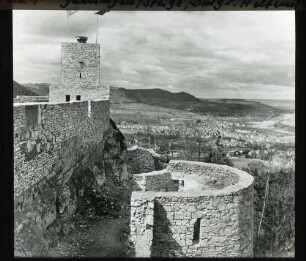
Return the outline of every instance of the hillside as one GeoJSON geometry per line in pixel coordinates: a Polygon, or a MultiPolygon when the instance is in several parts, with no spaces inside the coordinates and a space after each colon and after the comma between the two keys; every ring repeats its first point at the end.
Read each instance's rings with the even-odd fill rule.
{"type": "Polygon", "coordinates": [[[29,83],[21,84],[15,81],[13,81],[13,97],[16,98],[16,96],[48,96],[49,94],[49,90],[50,84],[46,83],[29,83]]]}
{"type": "Polygon", "coordinates": [[[114,108],[118,104],[139,103],[172,109],[181,110],[201,114],[214,114],[222,116],[253,114],[251,115],[278,113],[284,110],[264,104],[257,101],[253,101],[240,99],[199,99],[185,92],[175,93],[159,89],[133,89],[118,88],[113,86],[110,88],[111,102],[114,108]]]}
{"type": "Polygon", "coordinates": [[[16,98],[16,96],[37,96],[37,94],[23,85],[22,85],[15,81],[13,81],[13,97],[16,98]]]}
{"type": "Polygon", "coordinates": [[[284,111],[279,108],[273,107],[269,105],[264,104],[257,101],[253,101],[241,99],[202,99],[201,106],[196,106],[193,110],[194,112],[201,113],[209,112],[214,114],[214,113],[219,115],[224,116],[232,114],[246,114],[244,115],[251,114],[253,115],[264,114],[280,113],[284,111]]]}
{"type": "Polygon", "coordinates": [[[23,84],[27,89],[35,93],[39,96],[48,96],[49,94],[49,88],[51,84],[45,83],[27,83],[23,84]]]}
{"type": "MultiPolygon", "coordinates": [[[[110,89],[110,98],[114,109],[116,105],[125,104],[132,104],[139,103],[147,105],[186,111],[199,114],[213,114],[221,116],[242,115],[266,115],[284,112],[285,110],[278,107],[271,106],[267,104],[254,100],[234,99],[200,99],[186,92],[173,93],[162,89],[128,89],[111,86],[110,89]]],[[[20,84],[14,81],[14,98],[18,95],[39,96],[48,96],[50,84],[46,83],[32,83],[20,84]]]]}
{"type": "Polygon", "coordinates": [[[173,93],[165,90],[159,89],[131,89],[119,88],[111,86],[110,88],[111,98],[111,103],[135,103],[154,104],[158,105],[167,102],[175,102],[173,103],[182,102],[187,102],[200,103],[201,101],[195,97],[185,92],[173,93]]]}

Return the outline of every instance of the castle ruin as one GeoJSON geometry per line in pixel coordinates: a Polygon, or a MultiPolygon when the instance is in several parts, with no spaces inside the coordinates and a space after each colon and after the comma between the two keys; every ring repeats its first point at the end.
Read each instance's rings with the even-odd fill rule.
{"type": "Polygon", "coordinates": [[[103,150],[106,137],[105,133],[110,129],[110,111],[108,90],[101,86],[99,74],[100,68],[100,45],[87,43],[84,37],[78,37],[78,43],[62,43],[62,83],[56,86],[51,86],[49,101],[38,102],[37,99],[25,99],[21,102],[14,103],[14,204],[15,232],[15,250],[20,254],[25,247],[27,256],[43,254],[43,245],[47,245],[42,234],[49,230],[61,231],[65,234],[69,229],[69,224],[65,226],[63,220],[67,220],[76,212],[76,203],[78,192],[71,182],[71,177],[91,166],[98,159],[103,158],[103,150]],[[41,249],[36,249],[34,245],[35,237],[41,240],[41,249]]]}
{"type": "MultiPolygon", "coordinates": [[[[71,179],[98,160],[107,158],[104,148],[107,133],[110,128],[109,88],[102,87],[100,81],[100,44],[87,43],[87,37],[77,37],[77,43],[62,43],[61,71],[61,84],[51,86],[49,102],[44,98],[25,98],[14,104],[14,161],[15,249],[18,255],[26,248],[25,256],[40,256],[44,253],[42,245],[48,245],[46,233],[51,231],[69,233],[69,219],[76,211],[76,198],[83,193],[76,188],[71,179]],[[37,239],[42,242],[37,245],[32,243],[37,239]]],[[[245,172],[230,167],[196,162],[180,161],[171,161],[165,169],[141,174],[134,174],[134,191],[131,198],[130,238],[134,245],[135,257],[180,256],[223,257],[251,257],[253,252],[253,186],[253,178],[245,172]]],[[[152,158],[149,166],[145,165],[149,170],[155,163],[152,158]]],[[[141,157],[139,162],[134,160],[134,165],[141,166],[141,157]]],[[[136,151],[131,151],[131,155],[136,155],[136,151]]]]}
{"type": "Polygon", "coordinates": [[[51,86],[49,98],[49,102],[35,102],[14,103],[14,129],[15,137],[14,141],[15,151],[14,159],[15,192],[16,195],[26,190],[43,178],[49,178],[56,175],[61,161],[63,174],[67,171],[72,172],[73,168],[79,164],[80,158],[84,163],[91,153],[91,148],[103,140],[103,133],[108,129],[110,113],[109,104],[109,96],[106,89],[101,86],[99,74],[100,68],[100,45],[96,44],[86,43],[87,37],[78,37],[78,42],[74,43],[62,43],[62,83],[55,86],[51,86]],[[62,159],[66,155],[70,159],[64,163],[62,159]],[[83,151],[85,159],[78,155],[83,151]],[[69,156],[65,152],[69,150],[69,156]],[[77,149],[83,147],[82,151],[77,149]],[[83,73],[83,78],[79,76],[83,73]]]}
{"type": "Polygon", "coordinates": [[[166,169],[157,171],[134,175],[135,185],[131,200],[131,239],[134,245],[136,257],[253,257],[253,177],[243,171],[227,166],[198,162],[182,161],[170,161],[166,169]]]}

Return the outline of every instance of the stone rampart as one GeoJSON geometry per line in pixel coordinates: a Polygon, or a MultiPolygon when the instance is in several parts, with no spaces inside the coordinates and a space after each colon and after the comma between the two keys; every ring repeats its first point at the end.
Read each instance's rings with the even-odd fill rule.
{"type": "Polygon", "coordinates": [[[54,84],[50,85],[50,102],[65,102],[65,99],[66,95],[70,95],[70,101],[76,101],[77,94],[78,95],[80,95],[80,101],[90,100],[101,99],[109,99],[109,87],[100,85],[101,86],[94,87],[89,90],[85,88],[77,88],[77,86],[74,87],[76,88],[67,88],[60,84],[54,84]]]}
{"type": "Polygon", "coordinates": [[[48,102],[49,100],[49,96],[16,96],[18,97],[14,98],[13,102],[16,103],[20,103],[37,102],[48,102]]]}
{"type": "Polygon", "coordinates": [[[71,173],[79,166],[86,163],[96,149],[98,144],[103,140],[103,133],[109,128],[109,100],[101,100],[99,101],[90,101],[67,103],[30,103],[14,104],[14,178],[15,196],[19,196],[23,192],[42,180],[51,178],[56,174],[64,175],[67,173],[71,173]]]}
{"type": "MultiPolygon", "coordinates": [[[[253,253],[253,177],[246,173],[237,169],[226,166],[196,162],[178,161],[171,161],[164,173],[172,173],[173,181],[178,177],[185,182],[185,186],[192,186],[194,181],[197,185],[201,180],[205,183],[213,182],[205,186],[197,186],[181,191],[161,192],[153,186],[154,191],[136,191],[132,192],[131,207],[131,239],[134,244],[136,257],[165,257],[169,256],[206,257],[251,257],[253,253]],[[147,202],[154,202],[153,214],[150,218],[150,224],[146,225],[147,215],[139,206],[143,206],[147,202]],[[143,245],[145,241],[146,245],[141,247],[147,251],[141,251],[139,245],[139,237],[143,245]],[[153,218],[153,226],[150,225],[153,218]]],[[[164,175],[162,170],[160,175],[164,175]]]]}

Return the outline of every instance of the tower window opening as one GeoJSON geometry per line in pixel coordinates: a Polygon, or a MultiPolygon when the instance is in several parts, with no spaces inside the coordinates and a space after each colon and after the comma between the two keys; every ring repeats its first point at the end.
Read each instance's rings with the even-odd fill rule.
{"type": "Polygon", "coordinates": [[[76,100],[79,100],[77,101],[81,100],[81,95],[76,95],[76,100]]]}
{"type": "Polygon", "coordinates": [[[80,73],[79,76],[80,80],[82,77],[82,73],[80,73]]]}
{"type": "Polygon", "coordinates": [[[84,63],[83,61],[79,61],[79,62],[81,69],[83,69],[84,63]]]}
{"type": "Polygon", "coordinates": [[[200,224],[201,220],[202,219],[198,218],[195,223],[194,226],[193,242],[193,246],[194,244],[198,244],[199,243],[200,229],[200,224]]]}
{"type": "Polygon", "coordinates": [[[66,95],[66,102],[69,102],[70,100],[70,95],[66,95]]]}

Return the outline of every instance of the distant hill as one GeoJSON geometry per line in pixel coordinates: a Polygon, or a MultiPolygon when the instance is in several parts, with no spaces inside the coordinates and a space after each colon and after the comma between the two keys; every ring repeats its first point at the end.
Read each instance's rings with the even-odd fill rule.
{"type": "Polygon", "coordinates": [[[51,84],[45,83],[31,83],[21,84],[15,81],[13,81],[13,97],[16,98],[16,96],[48,96],[49,94],[49,88],[51,84]]]}
{"type": "Polygon", "coordinates": [[[199,107],[197,107],[192,111],[197,112],[211,112],[220,115],[224,115],[224,116],[232,114],[251,114],[253,115],[277,113],[283,112],[284,110],[265,104],[255,101],[240,99],[201,99],[203,104],[199,107]]]}
{"type": "Polygon", "coordinates": [[[110,98],[112,104],[133,103],[141,103],[149,105],[182,110],[202,114],[208,113],[223,116],[253,114],[251,115],[260,114],[278,113],[282,111],[281,109],[254,101],[239,99],[200,99],[186,92],[174,93],[160,89],[127,89],[110,86],[110,98]]]}
{"type": "Polygon", "coordinates": [[[26,83],[22,85],[25,86],[28,90],[32,91],[38,95],[39,96],[48,96],[49,94],[49,89],[51,84],[47,83],[26,83]]]}
{"type": "MultiPolygon", "coordinates": [[[[213,114],[221,116],[242,115],[258,115],[284,112],[286,110],[281,108],[272,106],[255,100],[233,99],[200,99],[186,92],[173,93],[162,89],[128,89],[111,86],[110,89],[110,96],[111,102],[115,107],[115,104],[125,104],[140,103],[148,105],[187,111],[200,114],[213,114]]],[[[17,95],[38,96],[47,96],[49,93],[50,84],[46,83],[32,83],[20,84],[15,81],[14,82],[13,90],[15,98],[17,95]]]]}
{"type": "Polygon", "coordinates": [[[112,86],[110,87],[111,101],[113,103],[135,103],[154,104],[159,105],[162,103],[167,102],[176,103],[187,102],[200,103],[201,101],[192,95],[188,93],[184,92],[174,93],[164,90],[160,89],[131,89],[119,88],[112,86]]]}
{"type": "Polygon", "coordinates": [[[16,98],[16,96],[37,96],[37,94],[29,89],[23,85],[22,85],[15,81],[13,81],[13,97],[16,98]]]}
{"type": "Polygon", "coordinates": [[[295,111],[295,100],[281,100],[263,99],[259,99],[257,100],[251,100],[253,101],[257,101],[263,104],[266,104],[274,107],[283,109],[288,110],[295,111]]]}

